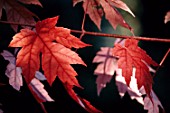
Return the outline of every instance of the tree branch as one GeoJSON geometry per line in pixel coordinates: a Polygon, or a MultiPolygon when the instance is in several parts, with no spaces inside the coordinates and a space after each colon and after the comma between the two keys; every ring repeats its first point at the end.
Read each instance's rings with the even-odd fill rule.
{"type": "Polygon", "coordinates": [[[163,58],[159,64],[159,65],[156,70],[155,74],[152,76],[155,77],[157,72],[160,68],[161,66],[162,68],[162,65],[167,57],[168,57],[168,55],[170,52],[170,48],[169,48],[163,58]]]}
{"type": "MultiPolygon", "coordinates": [[[[81,34],[84,33],[86,35],[100,36],[114,38],[120,38],[125,39],[132,38],[137,40],[150,41],[159,42],[163,42],[170,43],[170,39],[165,39],[153,38],[147,37],[133,36],[120,35],[116,34],[109,34],[105,33],[93,32],[85,31],[75,30],[71,30],[72,33],[77,33],[81,34]]],[[[26,26],[35,27],[35,25],[21,23],[13,22],[4,21],[0,21],[0,23],[9,24],[17,25],[26,26]]]]}

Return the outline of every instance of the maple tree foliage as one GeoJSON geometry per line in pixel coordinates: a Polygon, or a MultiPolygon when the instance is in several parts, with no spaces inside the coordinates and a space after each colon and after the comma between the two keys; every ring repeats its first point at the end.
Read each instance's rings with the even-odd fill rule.
{"type": "MultiPolygon", "coordinates": [[[[158,64],[154,61],[147,55],[145,51],[138,46],[138,41],[134,39],[126,39],[125,42],[124,46],[122,46],[119,44],[115,44],[115,47],[113,49],[113,55],[119,57],[118,62],[118,67],[122,69],[122,74],[124,78],[125,76],[125,80],[128,86],[129,86],[132,74],[133,67],[137,68],[136,69],[135,76],[137,80],[138,87],[139,89],[143,86],[144,86],[146,93],[146,94],[150,95],[150,94],[152,86],[152,82],[153,82],[151,74],[150,74],[148,66],[145,64],[156,66],[158,66],[158,64]]],[[[152,98],[150,96],[148,97],[152,98]]]]}
{"type": "Polygon", "coordinates": [[[82,1],[83,1],[83,4],[84,12],[89,15],[90,18],[95,24],[98,28],[99,29],[101,29],[101,23],[102,17],[104,14],[106,19],[107,19],[114,29],[116,29],[117,25],[120,25],[131,30],[132,29],[125,21],[121,15],[117,10],[115,7],[120,8],[128,12],[132,15],[134,16],[134,15],[127,5],[122,1],[120,0],[73,0],[73,6],[74,6],[78,3],[82,1]]]}
{"type": "MultiPolygon", "coordinates": [[[[25,7],[20,4],[21,3],[28,4],[32,4],[37,5],[42,7],[41,2],[40,4],[39,0],[1,0],[0,3],[0,18],[1,20],[2,13],[2,9],[5,9],[7,17],[8,22],[9,21],[22,23],[29,24],[34,24],[36,23],[33,17],[39,18],[38,17],[38,16],[30,11],[25,7]]],[[[18,29],[18,25],[11,25],[11,26],[14,30],[15,31],[19,30],[18,29]]]]}
{"type": "MultiPolygon", "coordinates": [[[[36,22],[36,19],[39,20],[38,16],[26,8],[24,5],[29,5],[31,4],[43,7],[39,0],[0,0],[0,20],[2,17],[2,9],[6,12],[7,21],[11,22],[11,26],[16,33],[19,25],[24,29],[14,35],[12,40],[9,45],[9,47],[20,47],[18,54],[15,50],[14,55],[8,51],[4,50],[1,54],[9,63],[6,68],[5,74],[9,79],[9,84],[15,89],[19,91],[21,86],[23,85],[23,81],[22,76],[25,79],[29,89],[35,98],[40,104],[47,101],[55,101],[50,96],[41,81],[47,80],[51,87],[57,76],[60,79],[71,98],[87,111],[91,113],[101,113],[101,111],[92,106],[90,102],[78,95],[73,89],[74,86],[82,88],[76,78],[77,73],[71,65],[74,64],[86,65],[76,52],[71,49],[76,48],[77,49],[92,46],[83,42],[78,38],[71,34],[71,30],[63,27],[56,26],[59,16],[44,19],[44,20],[36,22]],[[29,29],[32,24],[36,28],[29,29]],[[39,72],[42,68],[43,73],[39,72]],[[15,58],[16,54],[18,58],[15,58]]],[[[97,77],[96,81],[97,87],[97,94],[100,95],[101,90],[110,82],[114,75],[116,75],[115,79],[118,91],[120,96],[123,97],[127,91],[131,99],[136,99],[139,103],[143,105],[145,110],[148,110],[148,113],[159,113],[159,107],[165,110],[152,88],[153,78],[150,72],[155,73],[155,70],[150,67],[159,65],[142,49],[138,45],[139,41],[132,38],[124,40],[122,39],[116,41],[113,48],[105,47],[101,47],[101,51],[98,51],[92,63],[99,63],[94,72],[97,77]]],[[[118,8],[123,10],[135,17],[135,16],[127,5],[122,0],[72,0],[74,7],[78,2],[83,2],[82,5],[85,14],[88,14],[90,18],[95,24],[100,31],[101,29],[101,21],[104,16],[115,30],[119,25],[132,31],[133,30],[130,26],[124,19],[117,9],[118,8]]],[[[168,10],[163,23],[167,23],[170,19],[170,14],[168,10]]],[[[83,36],[85,31],[82,31],[83,36]]],[[[85,22],[85,15],[83,20],[85,22]]],[[[123,38],[127,38],[125,35],[123,38]]]]}
{"type": "MultiPolygon", "coordinates": [[[[148,110],[148,113],[159,113],[159,105],[164,111],[164,109],[161,103],[156,95],[152,89],[150,94],[151,96],[151,98],[147,95],[146,94],[145,90],[142,86],[139,90],[138,87],[137,82],[135,76],[136,69],[134,68],[133,67],[132,74],[129,86],[126,83],[125,79],[122,75],[122,69],[118,68],[118,58],[114,56],[113,56],[112,52],[113,48],[107,47],[102,47],[100,51],[98,52],[97,53],[93,60],[93,63],[99,63],[97,67],[94,72],[95,75],[97,75],[96,83],[97,85],[97,91],[98,95],[99,95],[102,89],[110,82],[114,75],[116,75],[115,80],[117,88],[122,99],[127,91],[131,99],[136,99],[139,103],[143,105],[145,110],[148,110]],[[145,94],[146,96],[144,96],[145,94]]],[[[123,45],[125,41],[123,40],[122,39],[121,43],[119,39],[116,39],[115,43],[116,45],[119,41],[120,42],[119,44],[123,45]]],[[[150,72],[155,73],[155,70],[148,66],[150,72]]]]}
{"type": "MultiPolygon", "coordinates": [[[[42,58],[42,68],[44,72],[44,74],[49,84],[52,85],[57,75],[61,81],[68,86],[71,86],[71,88],[66,88],[73,99],[77,101],[78,97],[74,94],[72,88],[74,86],[81,87],[75,77],[77,74],[74,69],[69,65],[72,64],[81,64],[85,66],[87,66],[86,65],[78,55],[77,53],[73,52],[70,48],[74,47],[75,48],[80,48],[85,47],[90,45],[84,43],[77,38],[70,34],[70,30],[65,28],[59,27],[55,27],[56,24],[58,19],[58,16],[52,18],[48,18],[42,21],[37,22],[35,26],[35,31],[30,30],[26,28],[25,29],[21,29],[21,31],[14,36],[13,35],[13,39],[9,45],[11,47],[22,47],[17,56],[16,66],[17,64],[17,66],[22,68],[22,73],[28,85],[30,83],[29,87],[32,93],[33,89],[37,94],[37,90],[42,93],[38,93],[36,96],[33,91],[33,93],[38,102],[44,102],[44,95],[46,95],[46,93],[43,88],[42,84],[36,79],[34,79],[36,71],[39,70],[40,66],[40,53],[42,53],[41,60],[42,58]]],[[[100,112],[100,111],[93,107],[87,100],[81,99],[82,102],[79,102],[80,105],[85,104],[85,105],[81,106],[88,111],[91,110],[95,110],[95,112],[100,112]]],[[[45,96],[47,101],[51,101],[53,100],[49,97],[45,96]]]]}

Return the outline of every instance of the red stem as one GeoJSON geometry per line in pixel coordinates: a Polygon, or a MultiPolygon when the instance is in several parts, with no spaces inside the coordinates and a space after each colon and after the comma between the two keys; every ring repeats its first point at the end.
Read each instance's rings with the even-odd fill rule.
{"type": "MultiPolygon", "coordinates": [[[[85,31],[75,30],[71,30],[72,33],[78,33],[82,34],[84,31],[84,34],[88,35],[99,36],[107,37],[114,38],[120,38],[125,39],[132,38],[137,40],[150,41],[161,42],[165,42],[170,43],[170,39],[164,39],[154,38],[146,37],[132,36],[121,35],[115,34],[109,34],[105,33],[93,32],[85,31]]],[[[33,27],[36,25],[26,24],[14,22],[2,21],[0,21],[0,23],[8,24],[19,25],[28,26],[33,27]]]]}

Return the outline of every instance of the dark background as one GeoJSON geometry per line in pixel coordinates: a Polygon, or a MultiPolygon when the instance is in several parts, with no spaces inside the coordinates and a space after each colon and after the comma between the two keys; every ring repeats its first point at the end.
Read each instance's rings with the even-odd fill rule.
{"type": "MultiPolygon", "coordinates": [[[[75,88],[76,93],[77,93],[82,97],[90,101],[95,107],[99,109],[105,113],[147,113],[147,111],[142,109],[144,107],[134,100],[131,100],[128,94],[125,94],[122,100],[119,95],[113,77],[111,83],[107,84],[107,87],[103,89],[100,96],[97,96],[97,91],[95,81],[97,76],[93,75],[94,70],[97,65],[91,63],[97,51],[103,46],[112,46],[113,45],[109,45],[115,41],[104,37],[100,37],[88,36],[87,35],[83,37],[83,41],[93,45],[93,47],[88,47],[77,51],[80,56],[89,67],[85,67],[80,65],[72,65],[79,75],[77,78],[79,81],[80,85],[84,87],[84,90],[75,88]],[[107,42],[111,42],[108,45],[107,42]]],[[[170,23],[164,24],[164,17],[167,11],[170,10],[170,0],[154,0],[154,2],[150,0],[139,0],[140,4],[138,8],[134,12],[141,23],[141,36],[153,37],[162,38],[170,38],[170,23]],[[140,9],[140,13],[136,11],[140,9]]],[[[0,103],[2,104],[0,107],[5,113],[43,113],[40,106],[36,101],[28,89],[25,83],[20,92],[13,89],[8,83],[8,78],[4,74],[8,61],[5,61],[0,55],[0,81],[6,85],[0,87],[0,103]]],[[[83,14],[82,3],[80,3],[73,8],[71,0],[40,0],[44,8],[32,5],[26,5],[31,11],[38,15],[41,20],[58,15],[60,16],[57,26],[61,26],[72,29],[81,29],[81,25],[83,14]]],[[[56,101],[54,102],[48,102],[44,103],[45,107],[49,113],[86,113],[86,111],[82,108],[75,102],[71,98],[67,93],[61,83],[57,78],[51,88],[46,81],[44,82],[45,88],[48,92],[51,97],[56,101]]],[[[170,113],[170,73],[170,60],[169,55],[163,65],[159,70],[154,78],[153,88],[160,100],[165,109],[166,113],[170,113]]],[[[168,49],[170,44],[166,43],[151,42],[141,41],[140,46],[147,51],[147,52],[155,61],[159,63],[168,49]]],[[[9,25],[4,24],[0,24],[0,51],[6,49],[12,51],[14,50],[8,47],[8,45],[11,40],[13,35],[16,34],[12,30],[9,25]]],[[[85,24],[85,30],[90,31],[98,31],[96,27],[87,15],[87,18],[85,24]]],[[[102,22],[102,27],[106,26],[110,26],[107,21],[103,19],[102,22]]],[[[3,12],[3,16],[2,20],[6,18],[4,11],[3,12]]],[[[128,3],[133,2],[133,0],[129,0],[128,3]]],[[[105,29],[101,32],[109,32],[105,30],[105,29]]],[[[74,34],[78,37],[79,37],[79,34],[74,34]]],[[[126,19],[127,22],[131,20],[126,19]]]]}

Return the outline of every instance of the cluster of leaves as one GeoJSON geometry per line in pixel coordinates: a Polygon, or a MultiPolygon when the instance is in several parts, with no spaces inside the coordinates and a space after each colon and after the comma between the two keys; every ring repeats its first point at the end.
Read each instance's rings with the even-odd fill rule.
{"type": "MultiPolygon", "coordinates": [[[[1,17],[3,8],[5,9],[7,17],[7,21],[16,22],[27,25],[25,24],[35,25],[35,28],[31,30],[31,29],[23,25],[22,24],[23,29],[21,29],[19,33],[16,33],[13,37],[12,41],[10,42],[9,47],[21,48],[19,51],[17,48],[13,55],[9,51],[5,50],[0,54],[4,57],[4,59],[9,61],[6,72],[5,73],[9,79],[9,83],[14,89],[19,90],[23,84],[22,75],[25,80],[31,92],[39,103],[50,101],[54,101],[45,89],[41,81],[46,80],[51,86],[56,78],[57,77],[60,79],[68,93],[79,105],[89,112],[97,113],[102,112],[94,107],[86,100],[76,94],[73,89],[74,86],[82,88],[76,79],[77,73],[70,64],[80,64],[86,66],[86,65],[76,52],[71,49],[74,48],[78,49],[86,47],[91,45],[83,42],[78,38],[72,35],[70,29],[65,28],[61,27],[56,27],[57,22],[59,17],[48,18],[44,20],[36,22],[34,18],[35,16],[38,20],[38,16],[37,16],[22,5],[23,4],[33,4],[42,7],[41,3],[37,0],[0,0],[0,19],[1,17]],[[43,74],[38,70],[43,69],[43,74]]],[[[163,107],[160,102],[156,95],[152,89],[153,78],[150,71],[155,72],[150,66],[158,66],[158,64],[150,58],[145,51],[138,46],[138,41],[132,38],[131,39],[121,40],[116,41],[113,48],[106,47],[102,47],[95,57],[93,61],[95,63],[100,63],[95,70],[94,74],[98,75],[96,82],[97,84],[98,96],[103,88],[107,86],[105,85],[112,80],[113,75],[116,75],[116,83],[120,95],[122,98],[127,91],[132,99],[135,99],[144,106],[144,109],[148,109],[148,113],[158,113],[159,111],[158,105],[163,109],[163,107]],[[144,99],[142,95],[146,95],[144,99]]],[[[78,3],[83,1],[84,13],[89,15],[92,21],[95,23],[99,30],[101,30],[101,20],[103,15],[108,20],[115,30],[118,24],[132,31],[132,29],[125,21],[121,15],[116,8],[120,8],[128,12],[134,16],[132,12],[125,3],[120,0],[73,0],[73,7],[78,3]]],[[[18,25],[12,25],[11,23],[11,27],[15,30],[13,31],[18,31],[18,25]]],[[[169,12],[166,17],[165,22],[170,20],[169,12]]]]}

